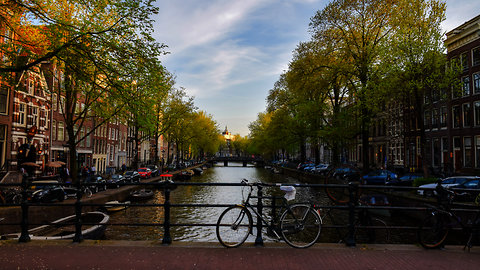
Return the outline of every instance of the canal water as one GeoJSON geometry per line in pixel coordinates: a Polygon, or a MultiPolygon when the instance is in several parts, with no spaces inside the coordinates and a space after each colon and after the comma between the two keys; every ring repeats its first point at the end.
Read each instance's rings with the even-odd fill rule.
{"type": "MultiPolygon", "coordinates": [[[[125,210],[110,214],[110,224],[107,228],[105,235],[106,239],[119,240],[163,240],[163,227],[155,224],[162,224],[164,215],[162,207],[146,206],[140,206],[134,202],[125,210]],[[145,226],[124,225],[132,223],[144,224],[145,226]]],[[[247,179],[251,182],[274,183],[300,183],[294,178],[272,173],[271,170],[251,166],[243,167],[241,163],[229,163],[229,167],[219,166],[206,169],[202,175],[193,177],[189,182],[202,183],[240,183],[242,179],[247,179]]],[[[171,194],[171,204],[175,205],[210,204],[236,204],[242,202],[242,187],[238,186],[178,186],[171,194]]],[[[184,206],[171,208],[171,224],[216,224],[218,217],[226,207],[205,207],[184,206]]],[[[171,231],[172,241],[184,241],[217,242],[215,226],[172,226],[171,231]]],[[[296,201],[311,201],[321,205],[330,205],[329,200],[322,189],[298,187],[297,190],[296,201]]],[[[321,242],[339,242],[346,234],[345,229],[323,228],[320,239],[321,242]]],[[[331,211],[335,224],[345,224],[348,219],[345,211],[336,209],[331,211]]],[[[165,201],[162,190],[157,190],[153,199],[141,203],[148,204],[161,204],[165,201]]],[[[283,192],[277,187],[267,187],[263,189],[265,196],[282,196],[283,192]]],[[[404,242],[413,236],[391,232],[391,241],[396,242],[404,242]]],[[[264,232],[262,235],[265,242],[275,241],[264,232]]],[[[256,237],[252,236],[247,241],[254,242],[256,237]]],[[[331,223],[330,217],[323,222],[331,223]]],[[[266,208],[264,212],[270,212],[266,208]]],[[[389,217],[388,223],[392,221],[389,217]]]]}

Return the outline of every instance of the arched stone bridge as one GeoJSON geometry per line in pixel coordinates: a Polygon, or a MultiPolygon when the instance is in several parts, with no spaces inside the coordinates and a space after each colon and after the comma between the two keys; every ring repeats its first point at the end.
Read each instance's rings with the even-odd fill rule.
{"type": "Polygon", "coordinates": [[[219,162],[223,162],[224,166],[228,166],[229,162],[233,162],[242,163],[244,168],[245,167],[249,164],[255,164],[253,165],[262,167],[265,165],[265,161],[260,157],[253,157],[249,156],[245,157],[240,157],[232,156],[230,157],[224,156],[222,157],[215,157],[210,159],[209,161],[210,163],[219,162]]]}

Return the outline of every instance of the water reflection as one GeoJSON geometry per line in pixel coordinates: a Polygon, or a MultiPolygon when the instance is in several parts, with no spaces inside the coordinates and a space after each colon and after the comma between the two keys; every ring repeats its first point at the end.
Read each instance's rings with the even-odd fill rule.
{"type": "MultiPolygon", "coordinates": [[[[226,207],[171,207],[171,223],[176,224],[209,224],[213,226],[175,226],[171,228],[171,232],[173,241],[217,241],[215,231],[215,225],[219,215],[226,207]]],[[[273,174],[268,170],[256,168],[252,166],[243,167],[241,163],[230,163],[228,167],[218,166],[205,170],[201,176],[194,176],[191,181],[201,183],[240,183],[243,178],[247,179],[251,182],[276,183],[296,183],[295,179],[278,174],[273,174]]],[[[237,186],[180,186],[171,192],[171,204],[232,204],[241,203],[242,199],[241,187],[237,186]]],[[[111,214],[111,224],[140,223],[155,223],[159,224],[163,222],[163,209],[159,207],[138,207],[133,204],[124,211],[111,214]]],[[[106,233],[106,239],[131,240],[161,240],[163,236],[163,227],[157,226],[114,226],[108,226],[106,233]]],[[[297,193],[297,199],[319,198],[312,190],[301,188],[297,193]]],[[[155,198],[145,203],[154,204],[162,204],[164,199],[161,191],[155,191],[155,198]]],[[[281,191],[276,188],[264,188],[264,195],[281,195],[281,191]]]]}
{"type": "MultiPolygon", "coordinates": [[[[220,214],[224,211],[225,207],[171,207],[171,224],[208,224],[212,226],[172,226],[171,231],[172,241],[190,241],[217,242],[215,230],[215,225],[220,214]]],[[[299,183],[296,179],[280,174],[274,174],[269,170],[252,167],[244,167],[240,164],[230,163],[228,167],[218,166],[205,170],[202,176],[194,176],[190,182],[207,183],[240,183],[243,178],[247,179],[251,182],[276,183],[299,183]]],[[[236,204],[242,201],[242,190],[240,186],[178,186],[171,194],[171,204],[236,204]]],[[[125,240],[163,240],[163,226],[108,226],[106,233],[106,239],[125,240]]],[[[163,223],[163,207],[137,207],[133,205],[126,210],[111,215],[111,223],[115,224],[124,223],[154,223],[159,224],[163,223]]],[[[297,201],[312,201],[322,205],[329,205],[330,201],[323,190],[318,188],[302,188],[297,189],[297,201]]],[[[320,238],[320,242],[338,242],[347,232],[331,228],[323,228],[320,238]]],[[[345,224],[348,220],[346,212],[341,210],[333,210],[331,214],[335,217],[336,225],[345,224]]],[[[391,235],[395,242],[404,242],[407,238],[414,239],[414,235],[406,235],[392,231],[391,235]]],[[[276,187],[265,187],[264,196],[280,196],[284,194],[276,187]]],[[[155,191],[155,198],[145,203],[156,204],[162,204],[164,200],[162,191],[155,191]]],[[[274,240],[263,233],[264,241],[270,241],[274,240]]],[[[252,242],[256,239],[252,235],[247,241],[252,242]]],[[[394,220],[390,219],[386,221],[390,226],[394,220]]]]}

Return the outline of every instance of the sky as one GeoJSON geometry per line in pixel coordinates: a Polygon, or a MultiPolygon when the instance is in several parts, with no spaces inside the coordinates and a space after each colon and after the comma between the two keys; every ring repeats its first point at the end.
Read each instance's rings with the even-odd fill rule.
{"type": "MultiPolygon", "coordinates": [[[[154,18],[154,36],[158,42],[166,44],[169,53],[161,58],[163,65],[176,76],[176,87],[185,89],[188,95],[194,97],[196,106],[212,116],[222,132],[227,127],[231,134],[249,135],[248,125],[257,119],[257,114],[265,111],[268,92],[286,69],[292,58],[292,54],[299,42],[310,40],[308,28],[311,17],[319,10],[323,9],[329,1],[322,0],[160,0],[156,3],[160,10],[154,18]]],[[[476,16],[480,14],[480,0],[447,0],[446,20],[442,23],[443,31],[449,31],[476,16]]]]}

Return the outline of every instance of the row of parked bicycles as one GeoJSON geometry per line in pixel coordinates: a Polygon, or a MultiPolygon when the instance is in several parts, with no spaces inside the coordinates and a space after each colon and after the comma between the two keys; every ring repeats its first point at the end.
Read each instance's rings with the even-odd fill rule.
{"type": "MultiPolygon", "coordinates": [[[[255,227],[254,220],[260,222],[274,238],[283,240],[289,245],[296,248],[307,248],[313,245],[318,241],[323,227],[335,225],[335,216],[332,212],[333,207],[326,207],[310,201],[290,203],[295,197],[295,185],[276,185],[286,193],[279,208],[278,215],[265,215],[249,200],[255,197],[252,193],[254,188],[266,184],[250,183],[245,179],[241,182],[247,190],[241,204],[229,207],[219,216],[216,227],[216,232],[219,242],[226,247],[238,247],[244,243],[255,227]]],[[[455,231],[457,237],[459,231],[464,237],[464,248],[469,250],[474,244],[478,244],[480,240],[480,212],[477,204],[477,211],[472,211],[467,215],[460,214],[452,207],[452,203],[458,192],[443,186],[440,180],[436,185],[434,191],[438,204],[425,204],[425,218],[417,229],[417,238],[420,244],[427,249],[443,247],[447,241],[447,236],[455,231]]],[[[339,238],[347,244],[351,241],[359,243],[390,243],[390,228],[385,221],[371,214],[371,209],[359,207],[355,212],[355,222],[344,235],[339,232],[339,238]]],[[[349,199],[339,200],[340,197],[330,196],[335,205],[344,205],[350,203],[349,199]]],[[[372,201],[365,201],[364,198],[355,196],[360,199],[352,203],[361,206],[371,205],[372,201]]],[[[331,191],[335,188],[342,190],[339,185],[335,187],[325,187],[331,191]]],[[[380,199],[373,197],[369,195],[369,199],[380,199]]],[[[332,227],[346,227],[344,225],[332,227]]]]}

